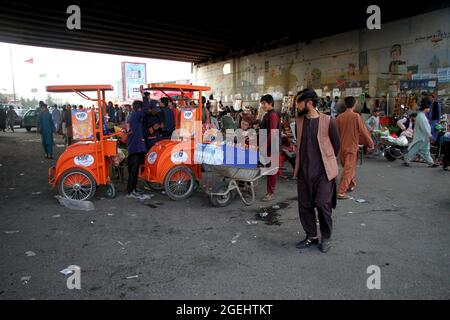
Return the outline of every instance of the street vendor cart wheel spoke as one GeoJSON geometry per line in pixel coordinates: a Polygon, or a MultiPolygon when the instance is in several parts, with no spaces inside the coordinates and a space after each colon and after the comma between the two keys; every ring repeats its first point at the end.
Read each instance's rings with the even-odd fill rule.
{"type": "Polygon", "coordinates": [[[183,166],[178,166],[171,169],[167,174],[165,178],[164,185],[167,194],[171,199],[176,200],[181,200],[186,198],[190,196],[194,190],[195,183],[195,179],[192,170],[187,167],[183,166]]]}
{"type": "Polygon", "coordinates": [[[82,170],[72,169],[67,172],[62,176],[60,180],[58,189],[60,194],[65,197],[70,199],[77,200],[88,200],[92,198],[95,193],[96,189],[96,185],[95,181],[89,173],[82,170]]]}

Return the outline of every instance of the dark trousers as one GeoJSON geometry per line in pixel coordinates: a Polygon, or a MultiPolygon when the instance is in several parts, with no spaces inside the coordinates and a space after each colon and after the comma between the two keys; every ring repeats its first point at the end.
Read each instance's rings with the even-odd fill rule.
{"type": "Polygon", "coordinates": [[[128,157],[128,174],[127,193],[129,194],[135,190],[137,186],[139,171],[139,167],[144,163],[145,157],[145,153],[135,153],[133,154],[129,154],[128,157]]]}
{"type": "Polygon", "coordinates": [[[318,180],[310,189],[305,184],[305,180],[298,178],[298,199],[299,217],[303,228],[308,238],[313,238],[317,237],[316,209],[317,211],[322,239],[327,239],[331,238],[332,230],[332,218],[333,198],[333,194],[335,191],[335,187],[333,182],[329,182],[325,179],[318,180]]]}
{"type": "MultiPolygon", "coordinates": [[[[316,212],[315,208],[304,208],[299,203],[299,215],[302,226],[308,238],[316,238],[317,236],[316,212]]],[[[320,227],[320,231],[323,239],[327,239],[331,238],[332,228],[332,220],[331,215],[332,211],[331,204],[329,205],[325,205],[316,208],[318,215],[320,227]]]]}
{"type": "Polygon", "coordinates": [[[444,156],[443,157],[443,166],[446,167],[450,166],[450,141],[443,141],[442,150],[444,156]]]}
{"type": "Polygon", "coordinates": [[[162,131],[162,137],[167,138],[171,138],[172,136],[172,134],[174,130],[170,130],[166,131],[162,131]]]}
{"type": "Polygon", "coordinates": [[[42,146],[43,145],[44,152],[47,156],[48,155],[52,156],[53,152],[53,144],[44,144],[43,142],[42,146]]]}

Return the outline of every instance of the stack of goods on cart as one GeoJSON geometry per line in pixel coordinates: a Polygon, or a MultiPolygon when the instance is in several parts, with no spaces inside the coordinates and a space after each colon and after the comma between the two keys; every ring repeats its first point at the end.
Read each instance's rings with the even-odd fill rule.
{"type": "Polygon", "coordinates": [[[376,137],[386,137],[390,135],[390,132],[388,128],[386,127],[381,127],[380,130],[374,130],[373,133],[376,137]]]}
{"type": "MultiPolygon", "coordinates": [[[[373,133],[375,136],[386,140],[391,143],[400,146],[406,146],[408,145],[408,141],[406,137],[405,136],[401,136],[399,137],[396,132],[392,132],[389,128],[390,127],[381,127],[381,129],[379,130],[374,130],[373,133]]],[[[396,128],[395,131],[397,131],[396,128]]]]}
{"type": "Polygon", "coordinates": [[[127,147],[126,141],[127,143],[127,136],[125,128],[124,128],[120,126],[114,126],[113,128],[115,133],[118,135],[116,137],[118,141],[117,147],[118,145],[117,153],[118,154],[111,159],[114,166],[118,166],[123,163],[123,161],[127,158],[128,154],[127,147]]]}
{"type": "Polygon", "coordinates": [[[217,142],[215,143],[210,143],[196,144],[194,155],[194,161],[200,163],[212,165],[218,165],[233,166],[245,168],[257,168],[259,157],[258,150],[234,144],[234,143],[217,142]]]}
{"type": "Polygon", "coordinates": [[[128,152],[126,148],[118,148],[117,153],[114,157],[111,157],[112,164],[117,167],[120,166],[127,157],[128,156],[128,152]]]}

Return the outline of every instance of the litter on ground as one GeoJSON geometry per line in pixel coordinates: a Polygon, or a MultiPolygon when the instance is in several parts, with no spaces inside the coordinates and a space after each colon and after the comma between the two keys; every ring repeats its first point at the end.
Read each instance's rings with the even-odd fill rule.
{"type": "Polygon", "coordinates": [[[37,256],[35,255],[37,254],[32,251],[28,251],[25,253],[28,257],[37,256]]]}

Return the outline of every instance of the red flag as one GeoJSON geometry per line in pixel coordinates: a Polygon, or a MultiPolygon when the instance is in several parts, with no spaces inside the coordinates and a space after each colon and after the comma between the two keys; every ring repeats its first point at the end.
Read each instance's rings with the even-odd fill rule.
{"type": "Polygon", "coordinates": [[[33,64],[33,58],[31,58],[29,59],[24,61],[25,63],[29,63],[33,64]]]}

